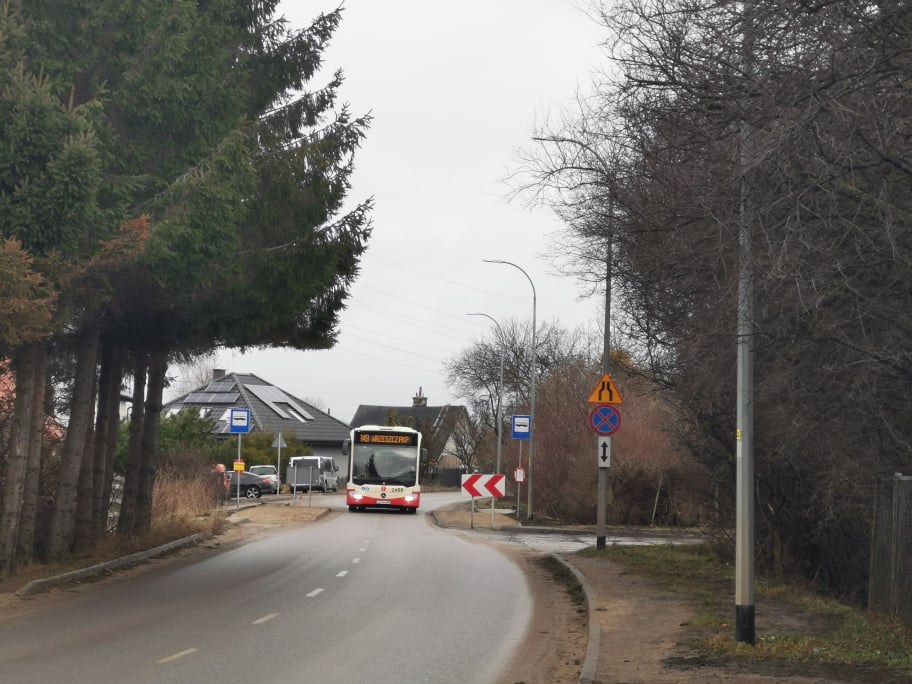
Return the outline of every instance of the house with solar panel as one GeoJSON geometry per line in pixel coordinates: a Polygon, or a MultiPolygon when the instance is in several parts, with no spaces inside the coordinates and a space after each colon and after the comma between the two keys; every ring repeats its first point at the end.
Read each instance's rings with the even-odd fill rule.
{"type": "Polygon", "coordinates": [[[338,475],[345,480],[347,476],[347,466],[339,456],[342,452],[342,442],[349,438],[350,429],[349,425],[314,407],[254,374],[234,373],[215,368],[211,382],[165,404],[162,411],[165,416],[173,415],[182,410],[191,409],[214,421],[213,433],[227,438],[230,434],[230,415],[232,409],[249,409],[251,430],[292,436],[311,447],[315,455],[334,457],[341,470],[338,475]]]}

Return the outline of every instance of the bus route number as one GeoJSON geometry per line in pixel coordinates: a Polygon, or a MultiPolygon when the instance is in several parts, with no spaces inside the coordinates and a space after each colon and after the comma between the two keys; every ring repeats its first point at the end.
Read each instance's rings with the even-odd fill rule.
{"type": "Polygon", "coordinates": [[[415,437],[410,434],[364,433],[359,433],[359,443],[366,444],[415,445],[415,437]]]}

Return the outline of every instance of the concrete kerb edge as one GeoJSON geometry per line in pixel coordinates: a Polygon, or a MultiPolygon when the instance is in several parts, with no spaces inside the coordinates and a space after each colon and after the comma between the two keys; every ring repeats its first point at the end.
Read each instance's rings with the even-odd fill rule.
{"type": "Polygon", "coordinates": [[[205,539],[208,535],[203,533],[198,533],[173,541],[155,548],[139,552],[117,559],[101,563],[85,568],[42,579],[33,580],[13,594],[20,597],[30,595],[47,589],[51,587],[94,576],[107,571],[131,565],[178,548],[194,545],[205,539]]]}
{"type": "Polygon", "coordinates": [[[579,680],[580,684],[594,684],[596,679],[600,646],[600,625],[594,614],[594,601],[593,590],[583,575],[573,566],[557,554],[550,554],[550,556],[570,572],[580,584],[586,599],[588,618],[588,629],[587,646],[581,669],[579,680]]]}
{"type": "MultiPolygon", "coordinates": [[[[90,577],[108,571],[131,565],[168,552],[175,549],[197,544],[210,535],[203,533],[197,533],[187,537],[173,541],[163,545],[114,560],[101,563],[85,568],[42,579],[33,580],[15,592],[14,596],[21,597],[26,596],[66,583],[90,577]]],[[[320,520],[325,517],[331,512],[331,508],[326,508],[319,514],[315,520],[320,520]]],[[[250,521],[245,518],[232,520],[228,519],[230,524],[243,524],[250,521]]],[[[254,503],[241,508],[250,508],[262,504],[254,503]]],[[[233,513],[238,511],[229,511],[228,518],[233,513]]]]}

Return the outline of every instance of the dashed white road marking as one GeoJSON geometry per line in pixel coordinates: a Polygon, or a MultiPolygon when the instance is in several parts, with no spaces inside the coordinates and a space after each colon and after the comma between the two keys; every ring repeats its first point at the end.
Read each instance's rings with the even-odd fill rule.
{"type": "Polygon", "coordinates": [[[363,547],[358,550],[362,553],[366,551],[366,547],[363,547]]]}
{"type": "Polygon", "coordinates": [[[157,661],[157,664],[165,664],[186,656],[191,654],[197,651],[197,648],[191,648],[176,653],[170,656],[161,659],[157,661]]]}
{"type": "Polygon", "coordinates": [[[352,560],[353,565],[354,564],[356,564],[360,562],[360,558],[357,557],[352,560]]]}
{"type": "Polygon", "coordinates": [[[348,573],[348,571],[347,570],[343,570],[336,574],[337,577],[343,577],[347,575],[348,573]]]}
{"type": "Polygon", "coordinates": [[[322,588],[318,588],[306,594],[306,597],[314,597],[324,591],[324,589],[322,588]]]}
{"type": "Polygon", "coordinates": [[[254,621],[250,624],[256,625],[260,625],[265,623],[273,619],[279,615],[278,613],[271,613],[264,616],[254,621]]]}

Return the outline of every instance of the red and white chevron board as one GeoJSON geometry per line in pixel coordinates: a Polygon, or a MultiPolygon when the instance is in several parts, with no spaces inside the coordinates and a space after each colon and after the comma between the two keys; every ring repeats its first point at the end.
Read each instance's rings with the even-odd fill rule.
{"type": "Polygon", "coordinates": [[[470,496],[475,497],[494,497],[499,498],[505,496],[505,475],[501,474],[473,474],[467,475],[463,474],[461,479],[463,491],[470,496]]]}

